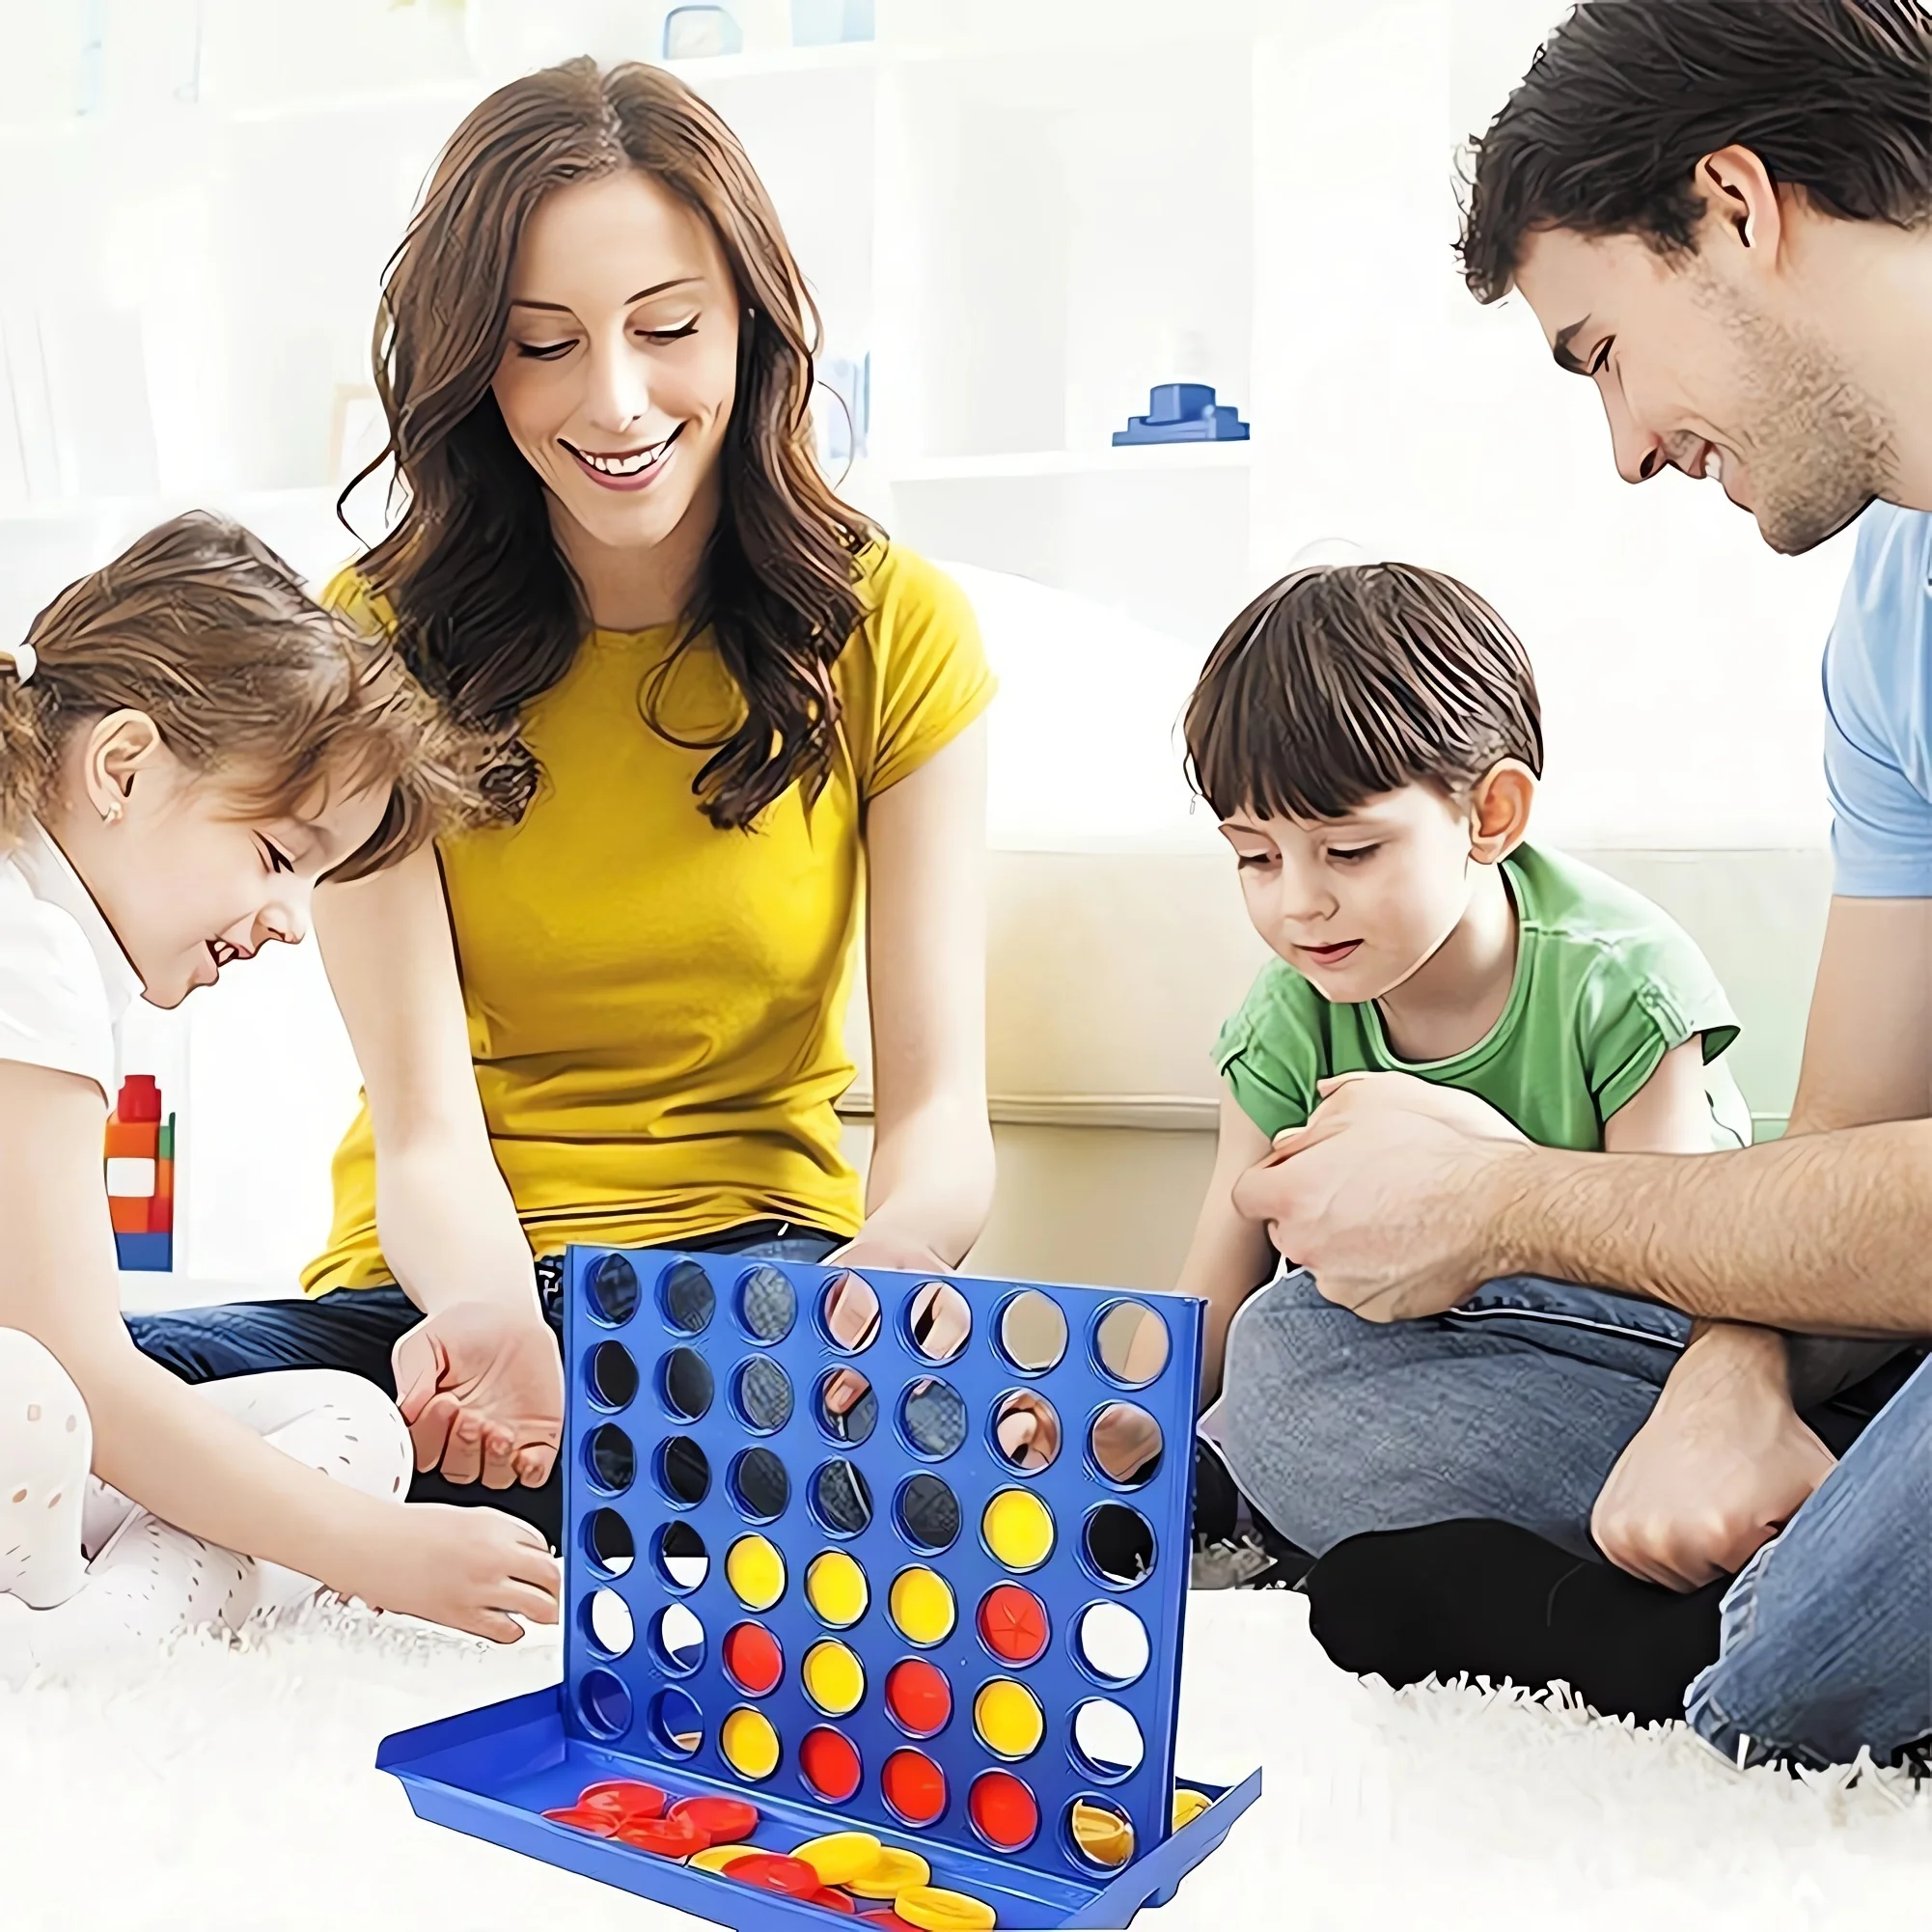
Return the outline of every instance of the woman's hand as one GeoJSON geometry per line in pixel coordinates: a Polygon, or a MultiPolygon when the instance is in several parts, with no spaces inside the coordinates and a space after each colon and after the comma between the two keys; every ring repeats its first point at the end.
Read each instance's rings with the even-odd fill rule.
{"type": "Polygon", "coordinates": [[[447,1480],[500,1489],[518,1482],[535,1487],[546,1481],[560,1447],[564,1414],[564,1388],[560,1352],[548,1326],[535,1308],[468,1300],[444,1307],[405,1333],[395,1345],[392,1358],[399,1408],[411,1431],[419,1471],[440,1467],[447,1480]]]}
{"type": "Polygon", "coordinates": [[[563,1572],[535,1528],[495,1509],[439,1504],[386,1505],[384,1529],[350,1556],[343,1576],[323,1580],[375,1609],[406,1613],[501,1642],[515,1642],[523,1635],[517,1616],[541,1624],[558,1622],[563,1572]]]}
{"type": "Polygon", "coordinates": [[[924,1239],[886,1228],[866,1228],[842,1248],[827,1257],[827,1265],[842,1265],[857,1268],[868,1267],[924,1274],[950,1273],[955,1264],[945,1259],[924,1239]]]}

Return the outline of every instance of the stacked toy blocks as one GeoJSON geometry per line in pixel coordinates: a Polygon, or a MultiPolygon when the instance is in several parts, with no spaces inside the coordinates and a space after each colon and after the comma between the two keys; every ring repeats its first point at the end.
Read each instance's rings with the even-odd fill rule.
{"type": "Polygon", "coordinates": [[[105,1162],[106,1185],[120,1268],[124,1270],[167,1272],[173,1268],[176,1116],[164,1113],[159,1085],[149,1075],[132,1075],[124,1080],[106,1129],[105,1162]]]}

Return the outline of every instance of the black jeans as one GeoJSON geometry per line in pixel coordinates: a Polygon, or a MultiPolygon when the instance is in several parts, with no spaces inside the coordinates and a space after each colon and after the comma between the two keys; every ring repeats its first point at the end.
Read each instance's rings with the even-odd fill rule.
{"type": "MultiPolygon", "coordinates": [[[[392,1352],[397,1340],[424,1316],[399,1286],[391,1284],[360,1289],[340,1289],[315,1298],[287,1298],[124,1317],[132,1338],[142,1352],[190,1384],[291,1368],[334,1368],[361,1375],[395,1398],[392,1352]]],[[[562,1460],[543,1485],[492,1490],[479,1483],[452,1484],[437,1471],[416,1473],[409,1501],[494,1506],[532,1522],[557,1550],[564,1535],[562,1460]]],[[[779,1222],[758,1222],[682,1244],[691,1251],[752,1256],[783,1261],[817,1262],[842,1244],[842,1237],[779,1222]]],[[[547,1257],[537,1264],[542,1311],[562,1347],[562,1257],[547,1257]]]]}

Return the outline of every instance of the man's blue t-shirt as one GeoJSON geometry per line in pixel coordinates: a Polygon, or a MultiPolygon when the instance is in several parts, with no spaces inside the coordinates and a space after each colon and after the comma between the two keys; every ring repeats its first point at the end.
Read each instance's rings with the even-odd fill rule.
{"type": "Polygon", "coordinates": [[[1825,652],[1823,677],[1827,717],[1825,769],[1834,818],[1835,893],[1847,897],[1932,898],[1932,513],[1878,503],[1864,513],[1859,525],[1854,563],[1825,652]]]}

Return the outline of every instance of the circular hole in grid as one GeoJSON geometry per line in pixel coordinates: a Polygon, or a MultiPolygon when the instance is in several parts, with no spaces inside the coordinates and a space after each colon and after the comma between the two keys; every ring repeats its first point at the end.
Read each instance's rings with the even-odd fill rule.
{"type": "Polygon", "coordinates": [[[858,1535],[870,1525],[873,1507],[869,1485],[864,1474],[853,1464],[840,1458],[823,1463],[813,1475],[809,1499],[812,1514],[830,1533],[844,1536],[858,1535]]]}
{"type": "Polygon", "coordinates": [[[951,1585],[939,1573],[925,1565],[910,1565],[895,1578],[888,1596],[888,1613],[895,1627],[912,1643],[928,1648],[943,1642],[951,1635],[956,1620],[956,1604],[951,1585]]]}
{"type": "Polygon", "coordinates": [[[628,1652],[634,1640],[634,1624],[631,1611],[624,1599],[614,1589],[598,1588],[584,1599],[581,1612],[582,1627],[592,1642],[601,1653],[609,1657],[621,1657],[628,1652]]]}
{"type": "Polygon", "coordinates": [[[1059,1415],[1053,1404],[1034,1390],[1010,1391],[999,1400],[994,1414],[993,1437],[1000,1453],[1008,1465],[1026,1474],[1038,1473],[1051,1465],[1060,1451],[1062,1433],[1059,1415]]]}
{"type": "Polygon", "coordinates": [[[1050,1639],[1050,1625],[1045,1607],[1037,1596],[1017,1585],[1005,1582],[989,1589],[981,1601],[977,1620],[981,1641],[992,1655],[1008,1664],[1022,1667],[1033,1664],[1046,1651],[1050,1639]]]}
{"type": "Polygon", "coordinates": [[[607,1494],[620,1494],[629,1488],[635,1477],[635,1452],[630,1437],[615,1423],[603,1423],[591,1432],[585,1443],[586,1466],[594,1484],[607,1494]]]}
{"type": "Polygon", "coordinates": [[[1089,1452],[1093,1464],[1108,1479],[1124,1488],[1140,1487],[1149,1481],[1159,1469],[1164,1449],[1164,1434],[1158,1421],[1147,1411],[1131,1402],[1108,1403],[1094,1419],[1089,1433],[1089,1452]]]}
{"type": "Polygon", "coordinates": [[[593,1733],[607,1740],[621,1737],[630,1728],[633,1713],[630,1694],[621,1679],[613,1672],[599,1668],[585,1672],[577,1687],[578,1710],[584,1724],[593,1733]]]}
{"type": "Polygon", "coordinates": [[[865,1670],[854,1650],[838,1640],[824,1640],[813,1645],[801,1662],[801,1682],[808,1697],[825,1715],[837,1718],[848,1717],[863,1701],[866,1685],[865,1670]]]}
{"type": "Polygon", "coordinates": [[[791,1282],[783,1272],[767,1263],[751,1268],[740,1283],[737,1298],[738,1317],[746,1333],[758,1341],[769,1343],[781,1340],[790,1330],[796,1317],[797,1296],[791,1282]]]}
{"type": "Polygon", "coordinates": [[[769,1609],[782,1599],[787,1580],[785,1559],[775,1544],[761,1534],[741,1535],[728,1551],[725,1567],[727,1583],[745,1607],[760,1613],[769,1609]]]}
{"type": "Polygon", "coordinates": [[[1152,1529],[1144,1516],[1123,1504],[1108,1503],[1090,1512],[1082,1538],[1088,1562],[1102,1582],[1125,1589],[1138,1584],[1153,1569],[1156,1554],[1152,1529]]]}
{"type": "Polygon", "coordinates": [[[1124,1386],[1139,1387],[1156,1380],[1167,1365],[1169,1345],[1166,1324],[1152,1308],[1139,1301],[1115,1302],[1101,1316],[1094,1333],[1094,1355],[1104,1372],[1124,1386]]]}
{"type": "Polygon", "coordinates": [[[649,1627],[650,1649],[660,1667],[673,1675],[689,1675],[701,1666],[705,1655],[706,1638],[703,1622],[685,1602],[675,1602],[661,1609],[652,1618],[649,1627]]]}
{"type": "Polygon", "coordinates": [[[734,1504],[750,1522],[771,1523],[783,1514],[789,1502],[789,1474],[783,1460],[769,1449],[756,1448],[740,1452],[731,1462],[728,1486],[734,1504]]]}
{"type": "Polygon", "coordinates": [[[938,1364],[951,1362],[962,1352],[971,1334],[972,1320],[970,1306],[959,1289],[948,1283],[926,1282],[915,1290],[907,1306],[907,1334],[914,1348],[928,1361],[938,1364]]]}
{"type": "Polygon", "coordinates": [[[648,1728],[658,1747],[669,1754],[679,1757],[690,1757],[701,1748],[704,1735],[703,1717],[697,1702],[687,1692],[676,1687],[667,1687],[657,1692],[648,1709],[648,1728]]]}
{"type": "Polygon", "coordinates": [[[778,1641],[764,1626],[752,1622],[741,1622],[729,1630],[722,1643],[721,1659],[728,1675],[740,1690],[751,1697],[767,1697],[782,1680],[784,1669],[783,1649],[778,1641]]]}
{"type": "Polygon", "coordinates": [[[1098,1698],[1082,1703],[1075,1711],[1070,1733],[1075,1762],[1100,1782],[1117,1782],[1137,1772],[1145,1756],[1145,1741],[1137,1721],[1125,1707],[1110,1699],[1098,1698]]]}
{"type": "Polygon", "coordinates": [[[636,1552],[634,1535],[627,1521],[615,1509],[603,1507],[592,1512],[585,1520],[583,1531],[583,1546],[588,1557],[600,1574],[618,1578],[626,1574],[634,1563],[636,1552]]]}
{"type": "Polygon", "coordinates": [[[1115,1869],[1132,1861],[1135,1835],[1131,1821],[1118,1806],[1096,1796],[1083,1795],[1072,1800],[1064,1819],[1065,1841],[1071,1858],[1083,1868],[1115,1869]]]}
{"type": "Polygon", "coordinates": [[[962,1517],[955,1493],[944,1479],[931,1474],[920,1474],[902,1483],[896,1498],[895,1514],[899,1532],[912,1547],[925,1554],[941,1554],[957,1540],[962,1517]]]}
{"type": "Polygon", "coordinates": [[[1015,1761],[1028,1757],[1037,1749],[1044,1734],[1045,1719],[1039,1702],[1024,1686],[1009,1678],[994,1678],[983,1685],[974,1698],[974,1729],[983,1745],[996,1755],[1015,1761]]]}
{"type": "Polygon", "coordinates": [[[681,1259],[667,1268],[660,1282],[659,1298],[664,1319],[671,1328],[687,1335],[701,1334],[707,1328],[715,1313],[716,1292],[704,1268],[695,1260],[681,1259]]]}
{"type": "Polygon", "coordinates": [[[690,1437],[681,1435],[667,1439],[660,1445],[655,1460],[655,1472],[658,1485],[670,1501],[687,1506],[693,1506],[704,1502],[709,1491],[711,1477],[708,1460],[702,1447],[690,1437]]]}
{"type": "Polygon", "coordinates": [[[927,1739],[944,1729],[952,1714],[952,1691],[950,1681],[937,1666],[922,1658],[901,1659],[888,1673],[884,1689],[886,1706],[895,1723],[911,1736],[927,1739]]]}
{"type": "Polygon", "coordinates": [[[752,1431],[767,1434],[780,1430],[788,1422],[793,1412],[794,1400],[792,1386],[784,1366],[768,1356],[756,1356],[741,1364],[732,1378],[732,1406],[740,1421],[752,1431]]]}
{"type": "Polygon", "coordinates": [[[1091,1604],[1080,1615],[1075,1627],[1074,1654],[1093,1676],[1113,1686],[1125,1687],[1142,1677],[1150,1660],[1150,1643],[1146,1628],[1135,1613],[1119,1602],[1103,1601],[1091,1604]]]}
{"type": "Polygon", "coordinates": [[[869,1606],[869,1587],[865,1570],[846,1551],[833,1550],[820,1553],[808,1566],[805,1579],[806,1597],[820,1620],[834,1628],[850,1628],[862,1619],[869,1606]]]}
{"type": "Polygon", "coordinates": [[[890,1755],[881,1770],[881,1791],[889,1808],[907,1825],[925,1828],[937,1822],[946,1809],[947,1790],[945,1776],[940,1767],[922,1752],[902,1747],[890,1755]]]}
{"type": "Polygon", "coordinates": [[[799,1745],[800,1774],[809,1792],[821,1803],[843,1804],[855,1794],[862,1780],[863,1769],[858,1751],[843,1734],[830,1726],[820,1725],[807,1733],[799,1745]]]}
{"type": "Polygon", "coordinates": [[[1053,1299],[1037,1289],[1026,1289],[1007,1302],[1000,1318],[999,1333],[1001,1351],[1013,1367],[1026,1374],[1041,1374],[1057,1366],[1064,1354],[1069,1336],[1064,1312],[1053,1299]]]}
{"type": "Polygon", "coordinates": [[[899,1424],[905,1442],[915,1454],[937,1461],[952,1454],[962,1446],[968,1432],[968,1412],[963,1398],[952,1385],[938,1378],[922,1378],[909,1385],[900,1402],[899,1424]]]}
{"type": "Polygon", "coordinates": [[[708,1576],[710,1559],[703,1537],[690,1524],[677,1520],[659,1529],[653,1544],[653,1561],[660,1575],[673,1589],[688,1592],[702,1586],[708,1576]]]}
{"type": "Polygon", "coordinates": [[[877,1336],[881,1322],[881,1307],[875,1288],[860,1275],[848,1269],[833,1279],[824,1289],[819,1306],[820,1327],[833,1345],[844,1352],[857,1354],[869,1346],[877,1336]]]}
{"type": "Polygon", "coordinates": [[[1029,1787],[1009,1772],[990,1770],[978,1776],[969,1791],[968,1815],[981,1837],[996,1850],[1009,1854],[1024,1849],[1037,1834],[1039,1819],[1037,1803],[1029,1787]]]}
{"type": "Polygon", "coordinates": [[[708,1362],[693,1348],[680,1346],[668,1352],[660,1362],[657,1379],[660,1395],[667,1409],[680,1420],[696,1421],[707,1414],[714,1398],[715,1384],[713,1371],[708,1362]]]}
{"type": "Polygon", "coordinates": [[[607,1254],[593,1265],[589,1279],[589,1292],[593,1311],[603,1322],[619,1327],[628,1321],[636,1310],[641,1295],[635,1268],[628,1258],[619,1254],[607,1254]]]}
{"type": "Polygon", "coordinates": [[[760,1781],[770,1777],[778,1765],[783,1753],[779,1734],[769,1719],[762,1712],[748,1706],[739,1706],[728,1714],[720,1728],[718,1749],[734,1773],[751,1781],[760,1781]]]}
{"type": "Polygon", "coordinates": [[[869,1439],[877,1422],[877,1400],[869,1378],[856,1368],[842,1366],[827,1372],[817,1384],[814,1400],[816,1418],[821,1431],[834,1443],[858,1446],[869,1439]]]}
{"type": "Polygon", "coordinates": [[[592,1400],[606,1409],[615,1411],[626,1408],[635,1396],[639,1384],[639,1374],[634,1359],[621,1342],[612,1340],[600,1343],[591,1354],[588,1364],[587,1380],[592,1400]]]}
{"type": "Polygon", "coordinates": [[[996,1493],[988,1502],[982,1516],[981,1532],[986,1548],[1006,1569],[1021,1574],[1038,1568],[1050,1556],[1056,1540],[1056,1526],[1050,1509],[1038,1496],[1029,1490],[1007,1489],[996,1493]]]}

